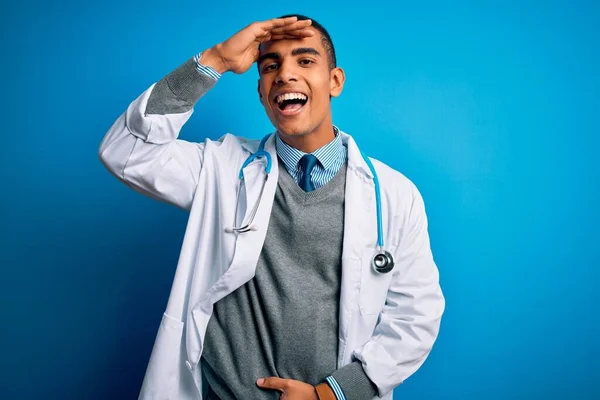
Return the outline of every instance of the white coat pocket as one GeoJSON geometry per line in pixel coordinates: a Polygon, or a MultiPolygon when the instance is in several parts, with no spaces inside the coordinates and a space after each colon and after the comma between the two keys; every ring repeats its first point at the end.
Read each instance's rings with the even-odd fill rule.
{"type": "Polygon", "coordinates": [[[169,316],[165,313],[162,318],[145,376],[140,394],[139,399],[176,399],[180,376],[180,349],[182,340],[183,322],[169,316]]]}
{"type": "Polygon", "coordinates": [[[359,301],[359,307],[362,315],[376,315],[380,313],[384,306],[393,271],[393,270],[388,273],[380,273],[375,271],[372,266],[372,260],[377,251],[374,247],[364,250],[361,262],[361,279],[359,301]]]}

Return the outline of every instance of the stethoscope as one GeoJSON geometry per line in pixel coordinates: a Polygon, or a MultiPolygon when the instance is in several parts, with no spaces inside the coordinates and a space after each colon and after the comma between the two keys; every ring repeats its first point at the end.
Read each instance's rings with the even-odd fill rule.
{"type": "MultiPolygon", "coordinates": [[[[264,157],[266,161],[265,168],[265,174],[258,200],[255,204],[248,216],[248,222],[238,227],[233,226],[225,230],[230,233],[244,233],[257,229],[252,224],[259,205],[261,201],[265,186],[270,174],[272,165],[272,159],[270,154],[264,150],[265,143],[271,134],[268,134],[262,139],[256,152],[250,155],[243,164],[239,172],[239,184],[236,199],[235,216],[237,216],[241,188],[244,183],[243,169],[247,167],[250,163],[259,158],[264,157]]],[[[377,225],[377,250],[371,262],[373,268],[376,272],[383,273],[388,273],[393,269],[395,262],[393,257],[384,247],[382,216],[379,180],[373,165],[367,156],[361,152],[362,157],[367,164],[373,175],[376,201],[377,225]]]]}

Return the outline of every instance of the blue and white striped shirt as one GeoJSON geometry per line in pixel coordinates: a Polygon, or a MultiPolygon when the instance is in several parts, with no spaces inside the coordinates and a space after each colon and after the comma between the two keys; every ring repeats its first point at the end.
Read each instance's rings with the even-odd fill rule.
{"type": "MultiPolygon", "coordinates": [[[[338,130],[334,125],[335,138],[326,145],[311,153],[316,157],[318,161],[311,173],[311,181],[316,189],[320,188],[330,181],[337,173],[346,161],[347,155],[347,149],[343,144],[338,130]]],[[[303,174],[299,165],[300,159],[307,153],[290,146],[282,140],[278,134],[276,136],[276,151],[279,157],[283,162],[287,170],[298,185],[303,174]]]]}
{"type": "MultiPolygon", "coordinates": [[[[334,177],[345,162],[347,158],[347,149],[343,144],[338,130],[334,125],[335,138],[331,142],[312,153],[319,161],[312,171],[311,180],[316,189],[322,187],[334,177]]],[[[283,162],[286,168],[297,184],[299,184],[302,173],[298,164],[300,159],[305,153],[284,143],[277,133],[276,138],[276,152],[283,162]]],[[[197,71],[218,80],[221,76],[217,71],[210,67],[203,65],[199,62],[202,52],[194,56],[197,71]]],[[[338,400],[346,400],[346,396],[338,383],[333,376],[327,376],[326,380],[338,400]]]]}

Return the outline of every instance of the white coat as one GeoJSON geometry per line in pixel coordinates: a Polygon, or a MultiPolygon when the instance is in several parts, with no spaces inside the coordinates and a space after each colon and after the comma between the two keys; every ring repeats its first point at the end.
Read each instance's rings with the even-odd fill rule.
{"type": "MultiPolygon", "coordinates": [[[[205,332],[215,303],[252,279],[265,238],[278,179],[277,159],[273,134],[264,147],[272,155],[273,167],[255,218],[256,230],[241,234],[227,233],[226,228],[234,224],[235,203],[239,170],[250,153],[258,148],[258,141],[250,141],[228,134],[217,141],[194,143],[178,139],[179,132],[194,110],[179,114],[145,115],[146,104],[154,84],[132,102],[106,134],[99,148],[99,157],[112,174],[139,192],[190,211],[187,227],[168,303],[160,324],[139,397],[143,399],[201,399],[205,388],[199,364],[205,332]]],[[[372,175],[352,137],[341,131],[343,142],[348,149],[339,323],[338,369],[356,359],[361,361],[366,373],[378,388],[379,398],[392,399],[392,390],[418,369],[429,354],[437,335],[445,304],[438,280],[438,272],[431,253],[423,201],[415,186],[403,175],[382,163],[372,159],[380,181],[385,248],[395,256],[395,268],[388,274],[377,274],[370,265],[376,249],[377,235],[375,195],[372,175]]],[[[241,193],[237,224],[257,201],[264,176],[264,159],[253,162],[244,169],[245,188],[241,193]]]]}

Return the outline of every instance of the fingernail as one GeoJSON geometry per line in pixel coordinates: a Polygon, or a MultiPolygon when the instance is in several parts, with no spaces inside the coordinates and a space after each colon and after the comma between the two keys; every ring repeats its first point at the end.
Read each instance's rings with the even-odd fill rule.
{"type": "Polygon", "coordinates": [[[259,384],[259,385],[263,384],[264,380],[265,379],[261,378],[257,380],[257,384],[259,384]]]}

